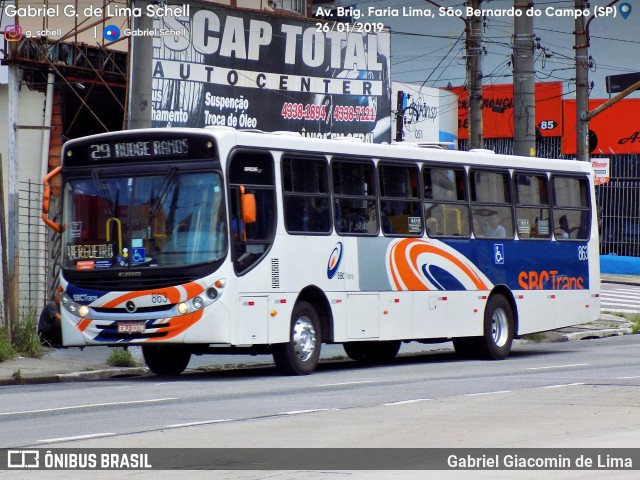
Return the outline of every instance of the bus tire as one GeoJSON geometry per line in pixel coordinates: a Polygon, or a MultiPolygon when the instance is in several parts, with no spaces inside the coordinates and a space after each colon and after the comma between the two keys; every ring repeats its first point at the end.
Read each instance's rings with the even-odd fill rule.
{"type": "Polygon", "coordinates": [[[482,357],[486,359],[500,360],[505,358],[509,355],[514,335],[514,316],[510,302],[502,295],[493,295],[489,299],[485,308],[484,319],[484,334],[480,350],[482,357]]]}
{"type": "Polygon", "coordinates": [[[294,306],[292,314],[290,333],[290,342],[273,345],[273,358],[278,369],[283,373],[289,375],[307,375],[313,372],[316,368],[319,360],[321,347],[321,334],[319,318],[315,309],[309,302],[301,301],[294,306]]]}
{"type": "Polygon", "coordinates": [[[148,368],[155,374],[165,376],[174,375],[178,375],[185,370],[190,360],[191,354],[189,351],[179,346],[161,345],[143,345],[142,348],[143,357],[148,368]]]}
{"type": "Polygon", "coordinates": [[[483,329],[484,334],[480,337],[468,337],[454,338],[453,342],[456,353],[463,358],[471,358],[495,360],[500,360],[506,358],[510,351],[514,335],[514,317],[511,305],[503,295],[492,295],[485,306],[483,329]]]}
{"type": "Polygon", "coordinates": [[[370,363],[383,363],[391,360],[396,357],[401,345],[401,341],[367,341],[363,342],[349,342],[343,344],[344,349],[349,358],[358,361],[370,363]]]}

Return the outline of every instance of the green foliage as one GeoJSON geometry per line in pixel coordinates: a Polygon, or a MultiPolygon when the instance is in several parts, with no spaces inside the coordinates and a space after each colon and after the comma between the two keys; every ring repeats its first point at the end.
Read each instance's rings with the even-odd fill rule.
{"type": "Polygon", "coordinates": [[[0,362],[13,358],[15,356],[15,352],[8,337],[7,333],[5,329],[0,329],[0,362]]]}
{"type": "Polygon", "coordinates": [[[544,333],[539,332],[541,333],[533,333],[525,335],[522,336],[522,339],[534,343],[540,343],[544,341],[546,337],[545,337],[544,333]]]}
{"type": "Polygon", "coordinates": [[[631,322],[632,322],[631,329],[632,333],[636,334],[636,333],[640,332],[640,315],[638,314],[632,314],[634,315],[630,315],[626,318],[631,322]]]}
{"type": "Polygon", "coordinates": [[[138,366],[134,359],[130,351],[120,348],[114,348],[107,358],[107,364],[111,366],[118,367],[133,367],[138,366]]]}
{"type": "Polygon", "coordinates": [[[37,324],[38,318],[36,308],[31,308],[26,314],[22,315],[17,327],[14,343],[14,348],[18,351],[27,356],[35,358],[41,358],[43,355],[43,351],[40,339],[37,333],[37,324]]]}
{"type": "Polygon", "coordinates": [[[18,369],[12,374],[12,378],[19,384],[23,384],[24,382],[24,378],[20,369],[18,369]]]}

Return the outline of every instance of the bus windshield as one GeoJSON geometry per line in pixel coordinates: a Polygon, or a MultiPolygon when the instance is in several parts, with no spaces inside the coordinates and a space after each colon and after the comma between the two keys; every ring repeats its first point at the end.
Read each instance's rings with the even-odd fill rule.
{"type": "Polygon", "coordinates": [[[94,171],[91,178],[71,179],[65,184],[63,218],[63,267],[69,269],[134,268],[173,267],[213,261],[223,257],[227,250],[227,234],[221,174],[214,172],[181,172],[172,167],[163,173],[137,176],[105,176],[94,171]]]}

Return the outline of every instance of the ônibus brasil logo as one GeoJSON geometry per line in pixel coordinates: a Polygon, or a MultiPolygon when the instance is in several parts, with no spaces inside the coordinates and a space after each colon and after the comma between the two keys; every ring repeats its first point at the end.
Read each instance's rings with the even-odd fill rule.
{"type": "Polygon", "coordinates": [[[327,267],[327,275],[329,279],[332,279],[336,274],[339,268],[341,262],[343,251],[343,246],[341,242],[338,242],[333,250],[330,255],[327,267]]]}

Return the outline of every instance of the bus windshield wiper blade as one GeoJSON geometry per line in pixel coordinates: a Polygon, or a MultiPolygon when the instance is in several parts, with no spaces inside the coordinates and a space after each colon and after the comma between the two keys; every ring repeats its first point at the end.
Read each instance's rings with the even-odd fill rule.
{"type": "Polygon", "coordinates": [[[158,191],[158,194],[152,204],[149,213],[150,216],[153,216],[158,208],[162,205],[166,197],[172,189],[175,182],[177,167],[170,167],[167,172],[163,178],[162,182],[158,191]]]}
{"type": "Polygon", "coordinates": [[[108,217],[114,217],[115,215],[111,206],[114,202],[110,195],[108,190],[105,185],[100,178],[97,170],[93,170],[91,173],[92,178],[100,194],[100,197],[104,203],[108,213],[108,217]]]}

